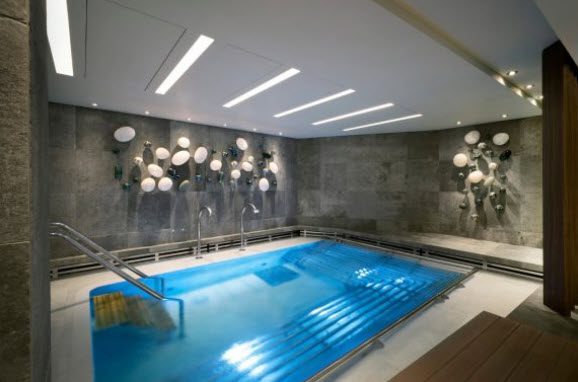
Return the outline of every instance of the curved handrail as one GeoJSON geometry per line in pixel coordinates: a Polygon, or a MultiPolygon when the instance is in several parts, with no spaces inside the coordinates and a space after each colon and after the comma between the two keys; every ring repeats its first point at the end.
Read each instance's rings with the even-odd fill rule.
{"type": "Polygon", "coordinates": [[[57,222],[52,222],[50,226],[61,229],[75,236],[77,241],[85,242],[84,244],[112,259],[118,263],[131,271],[140,277],[149,278],[149,276],[135,267],[122,260],[117,256],[113,254],[84,235],[71,227],[63,223],[57,222]]]}
{"type": "Polygon", "coordinates": [[[140,281],[132,277],[115,266],[115,265],[94,253],[85,246],[73,238],[64,234],[56,232],[51,232],[49,236],[59,237],[65,240],[75,248],[84,254],[97,262],[104,267],[122,278],[151,296],[159,300],[165,301],[168,300],[164,296],[140,281]]]}

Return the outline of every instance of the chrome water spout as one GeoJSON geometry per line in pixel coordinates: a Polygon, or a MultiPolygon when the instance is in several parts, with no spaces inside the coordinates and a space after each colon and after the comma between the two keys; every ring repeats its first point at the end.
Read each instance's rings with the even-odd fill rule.
{"type": "Polygon", "coordinates": [[[204,207],[201,207],[198,213],[197,228],[197,244],[196,255],[200,257],[201,251],[201,219],[204,211],[207,211],[209,218],[212,214],[212,211],[210,207],[206,206],[202,206],[204,207]]]}
{"type": "Polygon", "coordinates": [[[253,213],[257,214],[260,212],[258,208],[252,203],[246,203],[243,207],[241,211],[241,221],[240,238],[241,244],[240,251],[244,251],[246,246],[246,242],[244,236],[244,214],[247,209],[247,208],[251,208],[253,213]]]}

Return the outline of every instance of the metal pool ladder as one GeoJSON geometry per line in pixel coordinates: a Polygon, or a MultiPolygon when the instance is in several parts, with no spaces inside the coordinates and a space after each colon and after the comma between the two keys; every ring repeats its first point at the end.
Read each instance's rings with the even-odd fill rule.
{"type": "Polygon", "coordinates": [[[108,270],[121,277],[128,282],[158,300],[165,301],[170,299],[164,296],[164,283],[162,278],[157,278],[160,282],[162,292],[159,293],[125,271],[120,267],[122,266],[141,278],[156,278],[149,276],[135,267],[122,260],[118,257],[97,244],[79,232],[64,223],[56,222],[50,224],[50,236],[62,238],[75,248],[101,265],[108,270]]]}

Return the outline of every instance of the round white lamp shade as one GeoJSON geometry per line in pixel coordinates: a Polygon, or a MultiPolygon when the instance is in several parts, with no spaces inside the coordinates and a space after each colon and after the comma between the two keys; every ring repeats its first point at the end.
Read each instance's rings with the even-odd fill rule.
{"type": "Polygon", "coordinates": [[[188,138],[184,137],[180,137],[177,141],[177,145],[185,149],[190,147],[190,141],[188,138]]]}
{"type": "Polygon", "coordinates": [[[243,163],[242,161],[241,167],[244,171],[249,172],[251,172],[253,170],[253,166],[250,162],[246,161],[244,161],[243,163]]]}
{"type": "Polygon", "coordinates": [[[493,176],[488,176],[484,182],[484,186],[488,188],[492,186],[495,181],[495,178],[493,176]]]}
{"type": "Polygon", "coordinates": [[[241,173],[240,170],[236,169],[233,169],[231,172],[231,178],[236,180],[240,178],[241,177],[241,173]]]}
{"type": "Polygon", "coordinates": [[[168,191],[172,188],[173,184],[173,180],[167,177],[164,177],[159,180],[158,187],[160,191],[168,191]]]}
{"type": "Polygon", "coordinates": [[[159,178],[163,176],[163,169],[159,166],[155,164],[149,164],[147,167],[149,174],[154,177],[159,178]]]}
{"type": "Polygon", "coordinates": [[[190,152],[186,150],[182,150],[174,154],[171,160],[171,163],[176,166],[180,166],[186,163],[190,158],[190,152]]]}
{"type": "Polygon", "coordinates": [[[197,164],[201,164],[202,163],[206,160],[208,156],[208,152],[207,148],[201,146],[197,148],[193,156],[194,160],[197,164]]]}
{"type": "Polygon", "coordinates": [[[158,159],[163,160],[169,158],[170,154],[170,153],[167,149],[163,147],[160,147],[156,149],[155,153],[158,159]]]}
{"type": "Polygon", "coordinates": [[[477,144],[480,138],[480,132],[476,130],[473,130],[469,132],[464,136],[464,140],[467,144],[472,145],[477,144]]]}
{"type": "Polygon", "coordinates": [[[457,167],[464,167],[466,166],[468,162],[468,158],[465,154],[461,153],[457,154],[453,157],[453,164],[457,167]]]}
{"type": "Polygon", "coordinates": [[[145,178],[141,183],[141,189],[145,192],[152,192],[155,188],[156,184],[154,179],[149,177],[150,178],[145,178]]]}
{"type": "Polygon", "coordinates": [[[220,160],[216,159],[215,159],[210,162],[210,169],[213,171],[219,171],[222,167],[222,163],[220,160]]]}
{"type": "Polygon", "coordinates": [[[498,168],[498,164],[494,162],[490,162],[492,163],[488,163],[490,164],[488,165],[490,170],[496,170],[498,168]]]}
{"type": "Polygon", "coordinates": [[[484,176],[482,172],[478,170],[472,172],[468,175],[468,179],[471,183],[476,184],[480,182],[483,178],[483,176],[484,176]]]}
{"type": "Polygon", "coordinates": [[[492,140],[494,144],[498,146],[502,146],[509,142],[509,135],[506,133],[501,132],[503,133],[498,133],[493,136],[492,140]]]}
{"type": "Polygon", "coordinates": [[[277,174],[279,170],[279,167],[276,162],[270,162],[269,165],[269,169],[273,174],[277,174]]]}
{"type": "Polygon", "coordinates": [[[115,130],[114,134],[114,138],[119,142],[128,142],[132,140],[135,136],[136,134],[135,129],[129,126],[124,126],[115,130]]]}
{"type": "Polygon", "coordinates": [[[187,180],[185,180],[179,184],[178,189],[183,192],[188,191],[191,187],[191,182],[187,180]]]}
{"type": "Polygon", "coordinates": [[[236,139],[236,144],[239,149],[243,151],[247,150],[248,146],[248,145],[247,141],[243,138],[240,137],[236,139]]]}
{"type": "Polygon", "coordinates": [[[259,181],[258,185],[260,190],[264,192],[268,190],[269,190],[270,185],[268,179],[264,178],[261,178],[259,181]]]}
{"type": "Polygon", "coordinates": [[[134,157],[133,161],[134,165],[139,166],[143,163],[143,158],[139,156],[135,156],[137,157],[134,157]]]}

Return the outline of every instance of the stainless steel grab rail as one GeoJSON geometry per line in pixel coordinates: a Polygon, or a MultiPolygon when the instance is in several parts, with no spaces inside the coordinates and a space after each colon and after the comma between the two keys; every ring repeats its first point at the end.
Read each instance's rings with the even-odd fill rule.
{"type": "Polygon", "coordinates": [[[57,232],[51,232],[49,236],[59,237],[65,240],[82,253],[94,260],[104,267],[122,278],[128,282],[156,299],[163,301],[169,300],[161,294],[149,287],[145,284],[124,272],[108,260],[96,254],[73,238],[65,234],[57,232]]]}
{"type": "Polygon", "coordinates": [[[82,242],[87,246],[108,257],[124,267],[128,269],[140,277],[149,278],[149,276],[135,267],[129,264],[122,260],[117,256],[108,251],[82,234],[71,227],[63,223],[57,222],[52,222],[50,226],[64,231],[75,236],[77,241],[82,242]]]}

